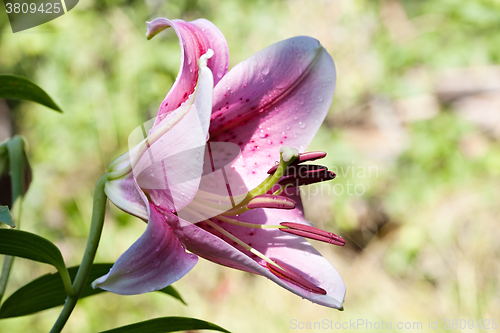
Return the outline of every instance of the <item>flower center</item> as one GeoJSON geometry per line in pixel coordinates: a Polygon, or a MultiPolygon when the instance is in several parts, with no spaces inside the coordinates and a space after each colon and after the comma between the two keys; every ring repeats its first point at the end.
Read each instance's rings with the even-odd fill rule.
{"type": "Polygon", "coordinates": [[[233,242],[266,262],[266,267],[271,273],[279,278],[302,288],[310,292],[325,295],[326,291],[305,278],[284,262],[269,258],[249,244],[244,242],[222,227],[219,221],[240,227],[260,229],[278,229],[283,232],[341,246],[346,243],[343,238],[332,233],[303,224],[291,222],[283,222],[277,225],[260,224],[244,222],[235,218],[248,210],[261,208],[280,209],[294,209],[296,205],[295,201],[281,194],[288,194],[286,189],[334,179],[336,175],[325,167],[320,165],[300,164],[325,157],[327,153],[319,152],[312,152],[301,154],[295,149],[284,146],[280,151],[280,162],[271,168],[268,172],[269,176],[259,185],[247,193],[245,197],[236,206],[231,199],[231,208],[219,214],[213,214],[211,218],[203,218],[202,212],[221,212],[220,207],[216,207],[213,200],[209,200],[208,196],[204,199],[202,195],[200,200],[195,199],[190,206],[185,208],[192,214],[199,217],[200,222],[205,223],[233,242]]]}

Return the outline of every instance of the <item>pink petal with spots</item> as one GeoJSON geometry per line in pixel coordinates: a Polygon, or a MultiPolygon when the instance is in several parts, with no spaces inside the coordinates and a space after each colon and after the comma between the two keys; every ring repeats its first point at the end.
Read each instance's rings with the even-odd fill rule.
{"type": "Polygon", "coordinates": [[[265,179],[267,170],[279,159],[279,149],[284,145],[296,148],[301,152],[305,150],[319,128],[327,113],[333,97],[336,79],[335,65],[331,57],[316,39],[301,36],[289,39],[275,44],[261,51],[234,67],[217,85],[214,90],[214,103],[210,130],[211,140],[232,142],[241,146],[243,159],[232,165],[244,176],[247,187],[252,188],[265,179]]]}
{"type": "Polygon", "coordinates": [[[160,107],[156,121],[155,126],[164,119],[167,114],[176,109],[192,94],[195,88],[198,77],[198,69],[197,60],[211,48],[214,52],[214,56],[208,62],[208,66],[214,75],[214,86],[227,72],[229,61],[229,52],[226,40],[221,32],[214,24],[207,20],[203,19],[187,22],[180,20],[170,20],[163,18],[157,18],[152,21],[147,23],[148,30],[147,35],[148,39],[151,38],[161,31],[171,27],[173,28],[178,37],[181,50],[181,63],[179,73],[173,86],[162,103],[160,107]]]}
{"type": "Polygon", "coordinates": [[[155,207],[151,204],[149,214],[150,218],[145,232],[115,263],[108,274],[97,279],[92,284],[93,288],[99,288],[119,294],[130,295],[149,292],[161,289],[180,279],[193,268],[198,259],[196,255],[187,253],[183,246],[175,236],[164,215],[158,212],[155,207]]]}

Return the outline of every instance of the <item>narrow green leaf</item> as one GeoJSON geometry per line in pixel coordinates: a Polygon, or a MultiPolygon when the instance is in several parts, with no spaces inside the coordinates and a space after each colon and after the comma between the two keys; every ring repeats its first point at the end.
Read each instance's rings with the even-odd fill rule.
{"type": "Polygon", "coordinates": [[[59,112],[63,112],[46,92],[34,83],[29,80],[25,77],[7,74],[2,74],[0,77],[0,98],[32,101],[43,105],[59,112]]]}
{"type": "Polygon", "coordinates": [[[149,320],[117,328],[101,332],[102,333],[161,333],[182,331],[189,330],[196,330],[205,329],[223,332],[230,332],[223,328],[210,322],[192,318],[180,317],[163,317],[149,320]]]}
{"type": "MultiPolygon", "coordinates": [[[[0,318],[6,318],[17,317],[27,315],[64,304],[66,297],[62,281],[58,273],[44,275],[32,281],[19,289],[10,296],[2,305],[0,309],[0,318]]],[[[90,273],[81,295],[80,298],[82,298],[105,292],[105,290],[92,288],[91,284],[95,279],[108,273],[113,264],[109,263],[93,264],[90,273]]],[[[157,292],[166,293],[179,300],[185,304],[178,292],[171,285],[157,292]]],[[[68,268],[69,275],[73,281],[80,266],[77,266],[68,268]]]]}
{"type": "Polygon", "coordinates": [[[50,264],[56,267],[62,277],[67,294],[73,294],[71,287],[71,282],[61,253],[55,244],[44,238],[35,234],[19,230],[9,229],[0,229],[0,254],[2,254],[30,259],[36,261],[50,264]]]}
{"type": "Polygon", "coordinates": [[[10,226],[11,227],[15,227],[15,224],[13,220],[8,207],[6,206],[1,206],[0,204],[0,222],[4,223],[10,226]]]}
{"type": "Polygon", "coordinates": [[[28,232],[19,230],[7,229],[0,229],[0,254],[15,256],[53,265],[57,268],[65,266],[64,261],[60,252],[56,245],[44,238],[35,234],[28,232]]]}

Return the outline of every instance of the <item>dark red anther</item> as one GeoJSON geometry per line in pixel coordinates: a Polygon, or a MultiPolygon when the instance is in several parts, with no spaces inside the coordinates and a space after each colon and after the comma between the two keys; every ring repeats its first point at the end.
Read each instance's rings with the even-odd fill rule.
{"type": "Polygon", "coordinates": [[[295,165],[289,166],[285,172],[284,176],[289,176],[291,175],[296,176],[300,175],[304,177],[306,177],[309,175],[313,175],[314,173],[318,173],[323,172],[328,170],[329,169],[325,166],[320,165],[302,164],[298,164],[300,165],[295,165]]]}
{"type": "Polygon", "coordinates": [[[281,279],[288,282],[300,287],[310,292],[323,295],[328,293],[323,289],[309,281],[297,272],[290,266],[280,261],[272,259],[274,262],[279,265],[282,269],[268,263],[267,264],[268,269],[276,276],[281,279]]]}
{"type": "Polygon", "coordinates": [[[295,201],[289,198],[283,196],[279,196],[266,194],[265,195],[261,195],[254,198],[247,204],[248,209],[263,208],[286,209],[294,209],[296,205],[295,201]]]}
{"type": "Polygon", "coordinates": [[[336,176],[334,172],[323,169],[317,170],[306,170],[306,172],[298,172],[297,174],[287,175],[281,178],[278,182],[279,185],[284,186],[298,186],[307,185],[315,183],[329,180],[333,180],[336,176]]]}
{"type": "MultiPolygon", "coordinates": [[[[300,163],[312,161],[323,158],[327,155],[326,152],[316,151],[314,152],[307,152],[299,154],[299,157],[293,161],[291,165],[296,165],[300,163]]],[[[267,173],[270,174],[274,173],[278,167],[279,164],[275,164],[271,169],[269,169],[267,173]]]]}
{"type": "Polygon", "coordinates": [[[289,222],[283,222],[279,224],[289,228],[281,228],[280,230],[284,232],[316,240],[340,246],[345,246],[345,241],[342,237],[338,236],[333,233],[329,232],[307,225],[297,223],[289,222]]]}

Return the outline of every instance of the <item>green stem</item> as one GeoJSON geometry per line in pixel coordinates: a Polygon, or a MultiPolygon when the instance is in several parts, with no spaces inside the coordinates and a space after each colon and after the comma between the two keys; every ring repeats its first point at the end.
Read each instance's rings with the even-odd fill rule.
{"type": "Polygon", "coordinates": [[[4,259],[0,280],[0,302],[3,297],[7,284],[10,272],[14,258],[13,256],[5,256],[4,259]]]}
{"type": "Polygon", "coordinates": [[[65,291],[67,295],[72,296],[75,294],[72,287],[72,284],[67,267],[65,265],[61,267],[57,267],[59,273],[61,277],[65,291]]]}
{"type": "MultiPolygon", "coordinates": [[[[24,141],[22,137],[16,135],[7,141],[6,143],[9,159],[9,170],[11,181],[11,193],[12,211],[13,219],[17,226],[17,228],[20,228],[20,224],[22,200],[24,185],[25,166],[24,163],[24,141]]],[[[15,257],[5,256],[2,269],[2,274],[0,278],[0,302],[2,299],[5,291],[15,257]]]]}
{"type": "Polygon", "coordinates": [[[50,333],[60,333],[72,312],[83,290],[92,266],[98,246],[102,231],[106,207],[107,198],[104,192],[104,187],[107,180],[107,173],[100,177],[95,187],[94,194],[92,220],[88,239],[84,255],[72,286],[73,287],[74,295],[66,298],[65,304],[50,333]]]}

